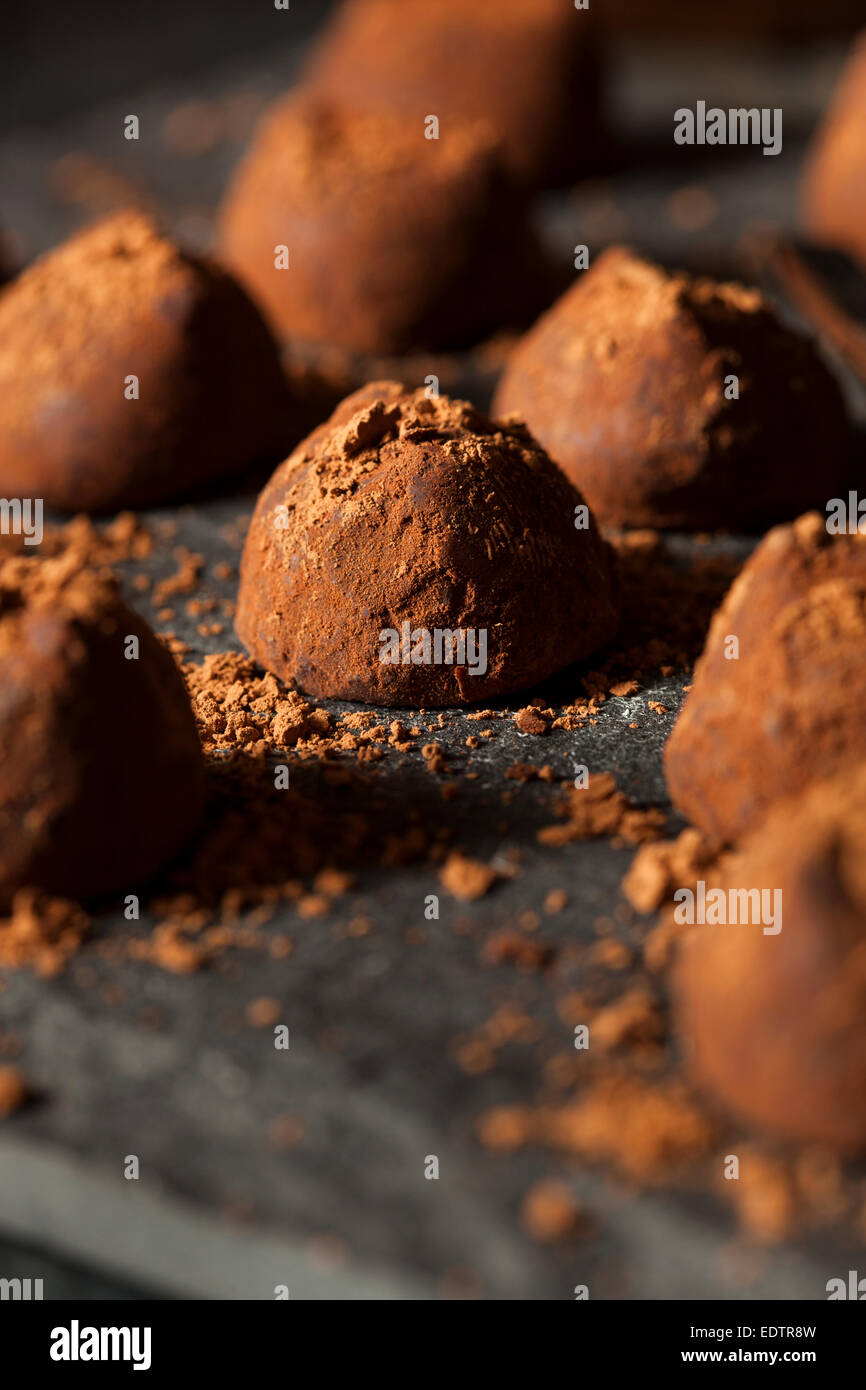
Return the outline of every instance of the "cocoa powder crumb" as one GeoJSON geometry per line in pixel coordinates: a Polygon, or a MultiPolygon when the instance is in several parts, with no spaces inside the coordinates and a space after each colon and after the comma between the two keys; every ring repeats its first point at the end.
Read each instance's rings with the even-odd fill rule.
{"type": "Polygon", "coordinates": [[[15,894],[9,917],[0,920],[0,967],[16,969],[27,966],[44,978],[61,972],[70,958],[79,950],[90,926],[90,919],[80,906],[63,899],[53,898],[32,889],[21,889],[15,894]]]}
{"type": "Polygon", "coordinates": [[[499,877],[497,870],[457,851],[453,851],[449,855],[440,871],[440,882],[451,895],[461,901],[473,901],[485,895],[493,886],[499,877]]]}
{"type": "Polygon", "coordinates": [[[153,588],[153,601],[156,606],[162,605],[166,599],[181,594],[194,592],[204,566],[204,557],[200,554],[192,552],[184,547],[178,547],[174,554],[178,568],[174,574],[158,582],[153,588]]]}
{"type": "Polygon", "coordinates": [[[535,940],[531,940],[515,932],[501,931],[490,937],[484,947],[484,958],[491,964],[511,963],[520,970],[532,973],[548,969],[555,957],[555,950],[552,945],[535,940]]]}
{"type": "Polygon", "coordinates": [[[549,732],[549,723],[536,708],[529,706],[517,712],[514,716],[514,723],[521,733],[529,735],[543,735],[549,732]]]}
{"type": "Polygon", "coordinates": [[[750,1147],[738,1149],[739,1175],[737,1181],[724,1181],[723,1191],[733,1205],[745,1234],[757,1241],[766,1244],[775,1244],[788,1238],[796,1227],[799,1204],[794,1179],[788,1165],[781,1160],[750,1147]]]}
{"type": "Polygon", "coordinates": [[[657,909],[679,887],[690,884],[701,876],[701,872],[716,861],[721,848],[719,842],[690,826],[675,840],[644,845],[638,851],[622,884],[622,891],[635,910],[641,913],[649,913],[657,909]]]}
{"type": "Polygon", "coordinates": [[[563,910],[567,905],[569,900],[568,895],[563,889],[552,889],[547,894],[544,901],[544,909],[547,914],[557,914],[563,910]]]}
{"type": "Polygon", "coordinates": [[[570,787],[556,812],[564,823],[543,828],[536,833],[539,843],[551,846],[559,846],[605,835],[616,836],[629,844],[659,838],[666,822],[665,812],[657,808],[638,808],[618,789],[611,773],[592,774],[586,787],[570,787]]]}
{"type": "Polygon", "coordinates": [[[540,1116],[540,1135],[554,1146],[591,1161],[609,1161],[627,1177],[646,1185],[662,1184],[681,1166],[707,1153],[715,1137],[713,1125],[681,1083],[675,1081],[652,1084],[636,1076],[625,1074],[604,1076],[587,1089],[576,1102],[540,1116]]]}
{"type": "Polygon", "coordinates": [[[266,1028],[271,1027],[277,1023],[281,1015],[281,1006],[278,999],[271,997],[261,997],[250,1001],[244,1013],[246,1020],[251,1027],[258,1028],[266,1028]]]}
{"type": "Polygon", "coordinates": [[[607,1053],[625,1044],[642,1044],[659,1042],[664,1034],[663,1020],[658,1004],[644,986],[635,986],[618,999],[605,1006],[594,1015],[591,1027],[591,1043],[607,1053]]]}
{"type": "Polygon", "coordinates": [[[538,1243],[552,1243],[559,1242],[574,1234],[580,1227],[582,1214],[580,1205],[564,1183],[553,1180],[545,1180],[537,1183],[527,1192],[521,1205],[520,1217],[521,1223],[529,1236],[538,1243]]]}

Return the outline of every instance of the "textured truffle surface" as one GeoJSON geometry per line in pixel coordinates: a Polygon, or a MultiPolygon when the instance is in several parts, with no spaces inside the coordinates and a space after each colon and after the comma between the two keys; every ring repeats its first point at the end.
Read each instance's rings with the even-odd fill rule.
{"type": "Polygon", "coordinates": [[[502,428],[464,402],[412,393],[396,383],[373,383],[343,402],[331,418],[282,464],[262,493],[245,543],[236,629],[252,655],[267,669],[314,694],[393,705],[437,706],[469,702],[524,687],[585,656],[613,635],[618,616],[610,553],[590,517],[587,529],[575,529],[575,511],[583,500],[523,428],[502,428]],[[471,675],[468,665],[381,662],[383,630],[402,634],[404,622],[411,630],[487,632],[487,670],[471,675]]]}
{"type": "Polygon", "coordinates": [[[438,139],[425,139],[423,117],[349,113],[302,93],[278,103],[265,118],[223,204],[220,239],[226,259],[249,286],[277,328],[297,338],[332,344],[362,353],[398,353],[409,349],[465,346],[505,323],[527,322],[553,291],[549,271],[529,223],[524,199],[503,178],[497,145],[486,125],[445,123],[438,139]],[[289,268],[276,265],[278,247],[288,248],[289,268]]]}
{"type": "Polygon", "coordinates": [[[566,182],[600,163],[602,122],[600,94],[602,85],[594,14],[557,0],[439,0],[431,6],[426,0],[347,0],[326,30],[309,64],[306,81],[314,90],[352,110],[389,109],[420,124],[428,114],[438,115],[444,129],[456,120],[484,118],[501,140],[508,169],[517,180],[536,186],[566,182]]]}
{"type": "Polygon", "coordinates": [[[824,518],[814,513],[771,531],[740,573],[712,621],[692,687],[665,749],[665,772],[673,803],[698,826],[725,841],[733,841],[758,822],[776,799],[797,794],[809,780],[830,775],[866,755],[866,727],[862,715],[866,691],[863,655],[866,642],[866,535],[829,536],[824,518]],[[739,659],[727,659],[731,636],[738,640],[739,659]]]}
{"type": "Polygon", "coordinates": [[[866,1147],[866,828],[866,775],[862,769],[813,785],[801,799],[779,803],[738,852],[724,861],[717,883],[725,891],[762,889],[781,893],[781,932],[766,934],[755,921],[686,927],[675,982],[679,1027],[689,1043],[697,1076],[738,1116],[785,1137],[862,1150],[866,1147]]]}
{"type": "Polygon", "coordinates": [[[514,349],[494,397],[494,414],[519,416],[583,492],[603,524],[694,529],[753,529],[794,516],[821,502],[838,487],[852,447],[850,428],[840,390],[810,343],[781,325],[758,290],[665,271],[617,247],[608,251],[548,310],[514,349]],[[726,379],[738,377],[739,399],[726,398],[726,379]]]}
{"type": "Polygon", "coordinates": [[[866,265],[866,34],[865,30],[855,43],[830,107],[816,136],[808,158],[802,192],[803,215],[807,229],[816,240],[845,250],[862,264],[866,265]]]}
{"type": "Polygon", "coordinates": [[[22,885],[83,899],[133,890],[178,853],[195,827],[203,806],[203,766],[199,741],[186,689],[172,656],[143,621],[121,603],[113,579],[95,572],[77,572],[74,557],[45,560],[10,557],[0,563],[0,897],[5,902],[22,885]],[[138,659],[127,658],[129,636],[138,639],[138,659]]]}
{"type": "Polygon", "coordinates": [[[290,403],[274,342],[254,305],[231,277],[210,262],[184,255],[141,214],[123,213],[97,224],[34,263],[0,297],[0,491],[5,496],[35,496],[60,509],[98,511],[152,505],[185,495],[229,475],[240,475],[254,463],[278,458],[292,440],[290,403]],[[138,398],[127,398],[136,388],[127,378],[138,377],[138,398]]]}

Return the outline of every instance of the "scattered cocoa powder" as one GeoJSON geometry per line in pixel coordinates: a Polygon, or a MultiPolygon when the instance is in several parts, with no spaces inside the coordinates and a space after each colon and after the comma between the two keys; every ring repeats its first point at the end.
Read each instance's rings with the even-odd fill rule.
{"type": "MultiPolygon", "coordinates": [[[[375,797],[375,771],[365,758],[371,750],[399,758],[424,731],[407,719],[380,726],[376,715],[362,711],[336,717],[232,651],[183,666],[208,761],[209,807],[202,843],[187,863],[179,866],[156,903],[157,925],[145,936],[116,941],[106,960],[130,956],[182,974],[219,962],[228,950],[267,950],[276,961],[290,956],[294,944],[286,934],[268,935],[254,916],[286,901],[301,913],[326,911],[354,885],[350,871],[336,864],[338,842],[350,864],[365,843],[383,865],[425,860],[442,868],[444,848],[422,825],[382,834],[364,811],[375,797]],[[294,786],[295,765],[316,761],[315,773],[354,794],[353,809],[336,811],[294,786]],[[274,794],[272,765],[282,748],[291,748],[292,788],[274,794]]],[[[595,1068],[574,1100],[575,1056],[551,1057],[538,1074],[570,1094],[565,1106],[508,1107],[483,1118],[482,1142],[505,1151],[529,1143],[552,1145],[593,1161],[610,1161],[633,1181],[656,1183],[656,1171],[671,1171],[688,1157],[701,1158],[701,1133],[714,1133],[714,1125],[675,1077],[637,1074],[634,1091],[604,1071],[617,1048],[639,1072],[657,1053],[666,1022],[652,992],[638,982],[613,999],[581,1005],[576,1022],[591,1021],[599,1047],[595,1068]],[[630,1163],[615,1135],[629,1111],[640,1138],[630,1163]],[[670,1135],[682,1118],[682,1145],[670,1135]]],[[[689,669],[699,648],[708,615],[735,566],[705,556],[678,569],[652,534],[620,541],[626,616],[621,636],[598,660],[598,669],[576,675],[585,695],[567,694],[564,704],[544,696],[522,707],[555,733],[595,717],[608,698],[627,700],[652,676],[689,669]]],[[[85,944],[88,920],[74,905],[37,903],[14,908],[18,926],[0,925],[0,965],[56,972],[85,944]]],[[[82,518],[47,531],[43,549],[80,556],[81,564],[115,564],[133,568],[170,534],[127,515],[101,528],[82,518]]],[[[713,863],[714,843],[688,830],[677,841],[648,843],[640,848],[623,889],[636,911],[652,911],[696,870],[713,863]]],[[[659,834],[665,817],[630,806],[610,778],[594,775],[599,806],[587,816],[576,808],[585,792],[567,789],[557,831],[565,844],[591,833],[618,835],[633,842],[659,834]]],[[[510,963],[544,981],[549,967],[559,972],[559,947],[521,935],[539,924],[538,914],[525,913],[518,931],[495,932],[481,948],[487,962],[510,963]]],[[[496,1015],[455,1051],[455,1061],[472,1075],[491,1069],[503,1040],[534,1042],[535,1020],[509,1021],[496,1015]]],[[[635,951],[606,935],[592,963],[612,976],[633,963],[635,951]]],[[[506,775],[517,785],[556,781],[552,768],[517,763],[506,775]]],[[[744,1226],[772,1230],[774,1202],[769,1183],[768,1214],[761,1215],[757,1196],[742,1204],[744,1226]]],[[[838,1213],[840,1198],[807,1192],[797,1179],[796,1201],[838,1213]]],[[[661,923],[649,936],[644,955],[670,956],[661,923]]],[[[344,931],[348,937],[365,935],[374,927],[371,917],[354,916],[344,931]]],[[[471,712],[482,723],[512,717],[506,710],[471,712]]],[[[456,857],[495,877],[497,872],[460,851],[456,857]]],[[[565,895],[553,889],[544,905],[550,913],[565,895]]],[[[199,565],[189,593],[199,595],[204,578],[199,565]]],[[[432,760],[446,757],[441,744],[435,744],[432,760]]]]}
{"type": "Polygon", "coordinates": [[[529,735],[543,735],[549,732],[550,724],[537,709],[529,706],[517,712],[514,716],[514,723],[521,733],[529,735]]]}
{"type": "Polygon", "coordinates": [[[700,875],[700,871],[715,862],[721,849],[720,843],[694,828],[689,827],[674,841],[655,842],[640,847],[622,884],[622,891],[637,912],[646,914],[658,909],[680,887],[691,885],[700,875]]]}
{"type": "Polygon", "coordinates": [[[440,881],[451,895],[462,901],[473,901],[483,896],[490,891],[499,876],[495,869],[456,851],[449,855],[440,872],[440,881]]]}
{"type": "Polygon", "coordinates": [[[52,976],[58,974],[69,960],[79,949],[87,934],[91,919],[78,905],[62,899],[48,897],[32,889],[21,889],[15,894],[10,915],[0,920],[0,969],[31,967],[40,976],[52,976]]]}
{"type": "Polygon", "coordinates": [[[511,963],[520,970],[532,973],[547,969],[555,958],[555,949],[552,944],[534,940],[530,940],[516,932],[499,931],[489,937],[484,948],[484,958],[492,964],[511,963]]]}
{"type": "Polygon", "coordinates": [[[253,1000],[248,1004],[245,1013],[246,1020],[253,1028],[265,1028],[270,1027],[277,1023],[281,1015],[281,1006],[279,1000],[271,997],[262,997],[253,1000]]]}
{"type": "Polygon", "coordinates": [[[521,1205],[520,1217],[521,1223],[529,1236],[534,1240],[543,1243],[561,1242],[579,1230],[582,1215],[580,1205],[564,1182],[545,1180],[537,1183],[527,1192],[521,1205]]]}
{"type": "Polygon", "coordinates": [[[262,757],[276,747],[294,747],[301,741],[311,740],[317,743],[333,728],[331,715],[291,689],[286,689],[270,674],[262,675],[248,659],[236,652],[221,652],[205,657],[201,663],[185,663],[183,668],[205,751],[240,749],[253,756],[262,757]]]}
{"type": "Polygon", "coordinates": [[[657,1043],[664,1035],[664,1024],[657,1002],[644,986],[636,986],[596,1013],[592,1019],[591,1032],[592,1045],[608,1052],[627,1044],[657,1043]]]}
{"type": "Polygon", "coordinates": [[[660,1081],[654,1084],[637,1076],[615,1073],[602,1077],[569,1105],[540,1116],[541,1137],[553,1145],[592,1161],[611,1161],[625,1176],[650,1186],[669,1180],[673,1171],[707,1153],[714,1139],[714,1125],[679,1081],[660,1081]]]}
{"type": "Polygon", "coordinates": [[[612,773],[592,774],[585,788],[570,787],[556,811],[563,823],[546,827],[538,831],[537,838],[540,844],[559,847],[570,843],[607,835],[617,837],[625,842],[634,844],[656,838],[661,834],[666,822],[665,812],[657,808],[642,809],[634,806],[624,794],[618,791],[612,773]]]}
{"type": "Polygon", "coordinates": [[[547,914],[557,914],[564,910],[568,903],[568,895],[563,889],[551,889],[544,898],[544,909],[547,914]]]}
{"type": "Polygon", "coordinates": [[[802,1209],[790,1167],[781,1160],[762,1153],[750,1146],[743,1146],[736,1155],[739,1161],[738,1178],[724,1181],[724,1194],[731,1202],[746,1234],[760,1243],[774,1244],[786,1239],[792,1234],[802,1209]]]}
{"type": "Polygon", "coordinates": [[[715,1139],[715,1127],[680,1081],[660,1079],[654,1082],[629,1073],[612,1071],[587,1085],[576,1100],[557,1107],[505,1107],[485,1113],[479,1124],[479,1138],[486,1147],[509,1152],[533,1142],[551,1146],[592,1162],[610,1162],[628,1179],[644,1186],[662,1185],[687,1164],[707,1154],[715,1139]]]}

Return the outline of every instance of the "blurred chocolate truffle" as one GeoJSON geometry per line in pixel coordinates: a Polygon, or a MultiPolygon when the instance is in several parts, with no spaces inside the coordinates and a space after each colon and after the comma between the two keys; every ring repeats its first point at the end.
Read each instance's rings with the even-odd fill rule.
{"type": "Polygon", "coordinates": [[[604,253],[519,342],[504,370],[492,404],[495,416],[519,416],[586,496],[602,524],[690,529],[755,529],[795,515],[822,501],[839,486],[851,453],[852,438],[841,391],[810,343],[782,325],[758,290],[667,271],[617,247],[604,253]]]}
{"type": "Polygon", "coordinates": [[[866,774],[862,768],[811,786],[801,798],[779,803],[707,885],[707,893],[722,889],[711,910],[720,914],[718,924],[700,923],[685,929],[674,983],[678,1022],[698,1077],[735,1115],[785,1138],[862,1151],[866,1146],[866,797],[866,774]]]}
{"type": "Polygon", "coordinates": [[[587,655],[614,635],[619,610],[609,550],[577,492],[523,428],[503,428],[467,404],[386,382],[371,384],[353,395],[279,467],[259,499],[243,553],[236,630],[252,655],[264,668],[314,694],[391,705],[438,706],[471,702],[525,687],[587,655]]]}
{"type": "Polygon", "coordinates": [[[803,214],[807,230],[815,240],[845,250],[862,264],[866,264],[866,35],[864,31],[855,44],[829,108],[815,138],[808,158],[802,191],[803,214]]]}
{"type": "Polygon", "coordinates": [[[438,139],[425,139],[423,120],[389,115],[347,113],[305,96],[292,96],[270,110],[226,197],[221,217],[221,241],[225,258],[253,292],[278,329],[299,339],[335,345],[362,353],[400,353],[412,348],[465,347],[506,323],[528,322],[551,293],[550,273],[529,223],[525,202],[503,177],[496,145],[484,124],[444,124],[438,139]]]}
{"type": "Polygon", "coordinates": [[[501,140],[508,170],[519,181],[536,187],[564,183],[600,166],[604,138],[601,99],[602,79],[594,15],[562,0],[442,0],[432,5],[425,0],[346,0],[326,29],[307,66],[306,83],[313,90],[350,110],[391,110],[418,127],[429,114],[439,117],[443,131],[458,120],[484,118],[501,140]]]}
{"type": "Polygon", "coordinates": [[[122,604],[112,577],[79,569],[79,559],[73,554],[54,559],[8,557],[0,561],[0,894],[5,904],[19,887],[30,886],[65,896],[87,899],[136,889],[180,851],[200,820],[204,797],[203,765],[198,735],[186,689],[174,659],[140,618],[122,604]]]}
{"type": "Polygon", "coordinates": [[[182,253],[143,215],[123,212],[85,231],[30,266],[0,297],[0,491],[5,496],[39,496],[49,505],[68,510],[102,511],[159,504],[278,457],[292,441],[290,403],[275,344],[257,310],[234,280],[214,264],[182,253]]]}
{"type": "Polygon", "coordinates": [[[703,653],[696,667],[693,685],[665,748],[665,769],[671,800],[697,826],[724,841],[734,841],[757,823],[775,800],[795,795],[812,779],[829,776],[866,755],[866,726],[862,714],[866,696],[866,534],[829,535],[826,518],[814,513],[771,531],[740,573],[712,621],[703,653]]]}

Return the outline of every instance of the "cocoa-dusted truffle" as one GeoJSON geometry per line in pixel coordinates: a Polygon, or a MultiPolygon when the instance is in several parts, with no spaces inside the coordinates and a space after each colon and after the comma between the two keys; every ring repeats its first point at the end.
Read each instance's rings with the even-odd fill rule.
{"type": "Polygon", "coordinates": [[[803,217],[808,231],[816,240],[845,250],[860,262],[866,264],[866,34],[864,30],[854,45],[833,100],[813,143],[808,160],[802,188],[803,217]]]}
{"type": "Polygon", "coordinates": [[[0,898],[5,903],[20,886],[81,899],[134,890],[177,854],[195,827],[203,807],[203,767],[199,741],[186,689],[172,656],[143,621],[120,602],[114,580],[97,572],[77,571],[77,561],[72,555],[48,560],[7,557],[0,564],[0,898]]]}
{"type": "Polygon", "coordinates": [[[699,1077],[737,1116],[788,1138],[859,1150],[866,1148],[866,775],[862,768],[811,786],[801,799],[779,803],[735,855],[728,857],[705,890],[721,889],[724,896],[704,916],[719,914],[719,924],[699,923],[685,928],[675,982],[678,1021],[699,1077]],[[755,890],[764,890],[760,908],[755,890]]]}
{"type": "Polygon", "coordinates": [[[556,0],[436,0],[346,0],[314,50],[305,78],[309,87],[349,109],[389,109],[418,125],[429,115],[437,115],[444,130],[456,120],[484,118],[501,139],[508,170],[520,181],[536,187],[566,182],[599,165],[603,123],[600,97],[602,84],[594,15],[556,0]]]}
{"type": "Polygon", "coordinates": [[[348,113],[301,94],[281,102],[268,114],[225,200],[221,221],[223,252],[280,329],[300,339],[332,344],[362,353],[399,353],[409,349],[465,346],[508,321],[528,321],[550,293],[549,273],[529,225],[523,200],[505,183],[496,146],[484,124],[443,123],[439,139],[425,139],[423,117],[348,113]]]}
{"type": "Polygon", "coordinates": [[[287,391],[274,342],[254,306],[233,279],[212,263],[183,254],[143,215],[125,212],[92,227],[33,264],[0,298],[0,494],[35,497],[61,509],[99,511],[158,504],[280,456],[293,439],[287,391]]]}
{"type": "Polygon", "coordinates": [[[779,323],[767,301],[754,289],[666,271],[617,247],[606,252],[520,341],[505,369],[494,399],[494,415],[517,414],[581,489],[603,524],[693,529],[753,529],[794,515],[824,500],[838,486],[851,449],[850,428],[840,390],[810,344],[779,323]]]}
{"type": "Polygon", "coordinates": [[[267,669],[313,694],[392,705],[440,706],[485,699],[538,681],[591,652],[613,635],[618,615],[609,553],[579,495],[523,427],[504,428],[467,404],[386,382],[372,384],[351,396],[278,469],[260,497],[246,542],[241,570],[236,630],[253,656],[267,669]]]}
{"type": "Polygon", "coordinates": [[[815,512],[770,532],[740,573],[712,621],[703,654],[696,667],[692,688],[664,751],[669,792],[675,805],[699,827],[723,840],[733,841],[758,822],[775,799],[796,795],[809,780],[831,774],[866,755],[866,722],[862,719],[866,691],[866,536],[857,533],[830,536],[825,519],[815,512]]]}

